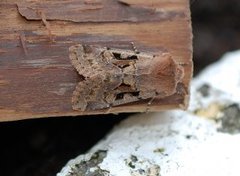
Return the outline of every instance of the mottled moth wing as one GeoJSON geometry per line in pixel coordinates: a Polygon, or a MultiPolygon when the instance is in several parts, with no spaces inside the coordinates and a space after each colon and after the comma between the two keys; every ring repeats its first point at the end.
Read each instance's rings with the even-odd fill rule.
{"type": "Polygon", "coordinates": [[[90,107],[94,107],[96,109],[101,109],[109,107],[109,105],[106,101],[105,103],[104,91],[102,90],[104,85],[101,79],[101,77],[96,77],[96,79],[89,79],[79,82],[74,92],[73,91],[73,96],[72,100],[73,104],[73,109],[78,110],[84,110],[88,108],[89,109],[94,109],[90,107]]]}
{"type": "Polygon", "coordinates": [[[73,109],[78,110],[90,110],[101,109],[133,102],[143,99],[151,99],[157,97],[163,97],[171,95],[175,93],[177,84],[183,77],[183,69],[173,60],[169,54],[154,54],[142,53],[136,54],[134,51],[104,48],[87,45],[78,45],[70,47],[70,58],[73,65],[77,70],[80,75],[84,76],[85,80],[81,81],[77,86],[73,94],[72,102],[73,104],[73,109]]]}
{"type": "Polygon", "coordinates": [[[79,74],[85,77],[83,81],[79,82],[73,94],[72,102],[73,104],[73,109],[77,110],[96,109],[102,109],[110,106],[106,100],[107,92],[113,90],[121,84],[122,76],[123,76],[121,70],[117,66],[110,63],[110,60],[112,60],[111,56],[104,52],[106,49],[101,48],[97,48],[89,45],[77,45],[69,47],[70,55],[69,55],[73,66],[75,67],[79,74]]]}
{"type": "Polygon", "coordinates": [[[76,46],[71,46],[69,49],[69,56],[72,64],[76,69],[80,75],[84,76],[85,78],[89,78],[95,76],[93,75],[105,71],[102,69],[98,69],[102,61],[100,60],[99,55],[101,54],[100,51],[88,45],[74,45],[76,46]]]}

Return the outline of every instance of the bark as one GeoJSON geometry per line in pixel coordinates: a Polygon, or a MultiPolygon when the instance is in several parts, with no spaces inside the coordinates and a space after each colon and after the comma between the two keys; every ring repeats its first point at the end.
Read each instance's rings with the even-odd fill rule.
{"type": "Polygon", "coordinates": [[[188,88],[192,73],[192,38],[189,5],[188,0],[177,0],[169,2],[164,0],[158,1],[146,1],[142,0],[138,1],[87,0],[83,1],[72,0],[60,1],[42,1],[38,0],[32,1],[21,1],[5,0],[0,2],[0,108],[0,121],[16,120],[39,117],[61,116],[95,114],[127,112],[137,112],[146,110],[146,103],[150,100],[145,100],[134,103],[113,107],[109,109],[90,111],[77,111],[73,110],[71,101],[73,92],[78,83],[83,78],[77,74],[69,59],[69,47],[80,43],[103,46],[114,48],[132,50],[131,42],[134,42],[135,47],[142,52],[156,52],[169,53],[176,62],[184,68],[184,76],[182,80],[178,85],[174,94],[170,96],[162,98],[155,98],[148,110],[151,111],[158,111],[163,109],[182,108],[186,108],[188,100],[188,88]]]}

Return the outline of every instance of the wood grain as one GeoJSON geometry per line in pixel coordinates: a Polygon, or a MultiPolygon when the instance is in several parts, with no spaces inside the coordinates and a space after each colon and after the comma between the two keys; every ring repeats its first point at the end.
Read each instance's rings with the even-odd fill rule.
{"type": "Polygon", "coordinates": [[[106,110],[102,110],[87,112],[81,112],[72,110],[71,98],[76,85],[81,79],[72,66],[69,59],[69,53],[68,48],[73,45],[81,43],[104,46],[122,49],[131,49],[131,42],[133,42],[139,51],[148,52],[166,52],[170,53],[175,61],[183,66],[185,75],[182,82],[177,85],[177,93],[163,99],[155,99],[150,107],[149,111],[158,111],[163,109],[182,108],[187,108],[189,89],[189,84],[192,74],[192,36],[189,5],[189,0],[175,0],[170,2],[165,0],[157,0],[147,1],[143,0],[135,1],[115,1],[111,0],[100,1],[103,6],[100,10],[101,12],[92,12],[96,9],[92,9],[80,10],[84,6],[90,6],[82,1],[71,0],[61,1],[22,1],[4,0],[0,2],[0,65],[0,121],[16,120],[39,117],[63,116],[126,112],[134,112],[145,111],[146,103],[145,101],[119,106],[106,110]],[[77,17],[78,9],[83,16],[77,17]],[[118,13],[125,12],[122,16],[118,13]],[[72,11],[73,6],[75,10],[72,11]]]}

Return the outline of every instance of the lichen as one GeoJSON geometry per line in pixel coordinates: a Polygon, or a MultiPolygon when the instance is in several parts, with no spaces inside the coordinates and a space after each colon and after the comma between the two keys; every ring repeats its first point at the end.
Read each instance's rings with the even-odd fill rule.
{"type": "Polygon", "coordinates": [[[164,153],[165,149],[166,148],[158,148],[153,151],[155,153],[164,153]]]}
{"type": "Polygon", "coordinates": [[[218,120],[220,117],[221,112],[222,114],[222,105],[217,102],[213,102],[211,103],[205,108],[196,109],[194,112],[194,114],[200,117],[203,117],[214,120],[218,120]]]}
{"type": "Polygon", "coordinates": [[[218,130],[222,132],[231,133],[231,134],[240,133],[240,108],[238,104],[231,104],[223,109],[222,117],[220,118],[221,126],[218,130]]]}
{"type": "Polygon", "coordinates": [[[160,176],[160,167],[158,165],[154,164],[150,166],[146,169],[145,170],[140,168],[141,169],[133,170],[131,172],[131,176],[160,176]]]}
{"type": "Polygon", "coordinates": [[[200,92],[203,97],[205,97],[209,96],[209,92],[210,86],[208,84],[204,84],[196,91],[200,92]]]}
{"type": "Polygon", "coordinates": [[[131,155],[129,158],[125,159],[125,162],[128,167],[129,167],[130,175],[133,176],[160,176],[160,166],[159,166],[156,164],[154,164],[148,160],[144,159],[140,159],[136,156],[135,155],[131,155]]]}
{"type": "Polygon", "coordinates": [[[92,155],[90,159],[88,160],[84,160],[79,163],[77,163],[72,166],[71,165],[71,170],[67,176],[108,176],[109,174],[109,172],[105,170],[102,170],[99,166],[100,162],[101,164],[103,160],[106,156],[107,155],[107,151],[103,150],[99,150],[92,154],[92,155]]]}
{"type": "Polygon", "coordinates": [[[135,164],[133,163],[135,163],[139,160],[138,159],[135,155],[131,155],[130,158],[125,160],[126,165],[133,169],[135,168],[135,164]]]}

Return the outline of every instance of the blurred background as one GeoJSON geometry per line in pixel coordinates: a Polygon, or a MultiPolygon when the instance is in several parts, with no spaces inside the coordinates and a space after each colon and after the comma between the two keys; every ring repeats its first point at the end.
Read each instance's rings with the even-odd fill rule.
{"type": "Polygon", "coordinates": [[[240,0],[227,0],[223,1],[215,0],[191,0],[192,23],[194,39],[193,40],[193,46],[194,50],[193,55],[195,74],[196,74],[203,68],[209,64],[216,61],[226,52],[235,50],[240,49],[240,0]]]}
{"type": "MultiPolygon", "coordinates": [[[[122,114],[120,115],[105,115],[75,118],[67,117],[29,120],[14,122],[8,122],[0,123],[0,176],[52,176],[56,174],[69,159],[75,157],[80,154],[85,152],[106,134],[116,124],[130,114],[122,114]]],[[[202,69],[209,64],[216,61],[226,52],[236,50],[240,48],[240,0],[228,0],[224,1],[214,0],[191,0],[192,21],[194,38],[193,44],[194,48],[193,56],[195,67],[195,75],[202,69]]]]}

